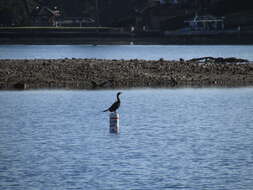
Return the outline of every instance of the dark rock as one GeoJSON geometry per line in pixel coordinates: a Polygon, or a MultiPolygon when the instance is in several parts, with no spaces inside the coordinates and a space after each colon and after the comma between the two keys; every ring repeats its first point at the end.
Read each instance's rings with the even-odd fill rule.
{"type": "Polygon", "coordinates": [[[161,58],[160,57],[159,62],[164,62],[164,60],[165,59],[161,58]]]}
{"type": "Polygon", "coordinates": [[[22,82],[19,82],[15,84],[14,83],[13,88],[18,90],[22,90],[26,89],[26,84],[22,82]]]}
{"type": "Polygon", "coordinates": [[[184,62],[184,59],[180,58],[179,60],[181,63],[184,62]]]}
{"type": "Polygon", "coordinates": [[[91,88],[94,89],[107,87],[111,87],[112,81],[113,80],[108,80],[106,81],[105,81],[98,83],[94,81],[91,81],[91,88]]]}
{"type": "Polygon", "coordinates": [[[176,82],[175,78],[171,77],[170,82],[171,86],[173,87],[177,85],[177,80],[176,82]]]}
{"type": "Polygon", "coordinates": [[[248,60],[244,59],[237,58],[233,57],[227,58],[217,57],[219,58],[209,57],[202,57],[200,58],[194,58],[187,61],[192,62],[197,62],[202,61],[206,62],[210,61],[208,62],[223,63],[234,63],[245,62],[249,62],[248,60]]]}

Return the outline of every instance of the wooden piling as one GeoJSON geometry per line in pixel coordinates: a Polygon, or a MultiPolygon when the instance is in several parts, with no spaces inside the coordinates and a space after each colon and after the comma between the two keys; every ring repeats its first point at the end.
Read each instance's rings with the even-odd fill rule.
{"type": "Polygon", "coordinates": [[[110,124],[109,129],[110,133],[119,133],[119,114],[116,112],[112,112],[110,115],[110,124]]]}

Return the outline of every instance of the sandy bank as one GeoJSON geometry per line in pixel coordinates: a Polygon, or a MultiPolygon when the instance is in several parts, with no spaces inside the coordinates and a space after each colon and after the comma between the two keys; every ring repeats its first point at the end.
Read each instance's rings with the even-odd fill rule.
{"type": "Polygon", "coordinates": [[[45,60],[41,59],[31,60],[0,60],[0,89],[27,89],[50,88],[85,89],[127,88],[138,87],[183,87],[187,86],[194,87],[205,87],[218,86],[223,87],[246,86],[253,86],[253,62],[246,62],[246,60],[234,59],[222,59],[204,58],[202,59],[196,59],[185,61],[173,61],[159,60],[155,61],[137,60],[111,60],[89,59],[69,59],[45,60]]]}

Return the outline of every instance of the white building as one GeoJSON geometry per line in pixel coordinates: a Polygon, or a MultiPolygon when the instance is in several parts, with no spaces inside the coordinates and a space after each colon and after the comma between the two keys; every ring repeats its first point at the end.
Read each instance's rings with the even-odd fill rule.
{"type": "Polygon", "coordinates": [[[200,16],[196,15],[193,19],[189,20],[186,20],[185,23],[189,23],[188,24],[191,30],[196,31],[213,31],[224,30],[224,17],[215,17],[211,15],[200,16]]]}

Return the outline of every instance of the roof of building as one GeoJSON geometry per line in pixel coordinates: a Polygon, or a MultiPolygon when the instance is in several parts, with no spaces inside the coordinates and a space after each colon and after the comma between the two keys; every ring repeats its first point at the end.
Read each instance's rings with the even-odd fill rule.
{"type": "Polygon", "coordinates": [[[193,19],[187,20],[184,22],[207,22],[220,21],[224,21],[224,17],[216,17],[212,15],[206,15],[200,16],[196,15],[193,19]]]}

